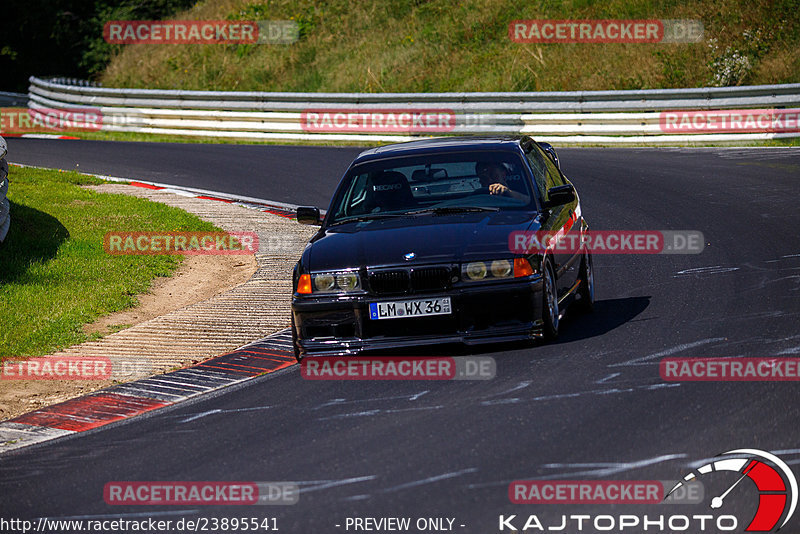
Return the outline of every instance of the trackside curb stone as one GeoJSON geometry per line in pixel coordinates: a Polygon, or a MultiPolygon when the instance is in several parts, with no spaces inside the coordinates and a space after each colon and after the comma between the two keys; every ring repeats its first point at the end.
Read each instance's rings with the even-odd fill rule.
{"type": "Polygon", "coordinates": [[[35,410],[0,424],[0,454],[35,444],[93,429],[154,410],[179,403],[191,398],[250,380],[256,377],[296,365],[291,343],[291,332],[287,329],[228,353],[207,360],[196,365],[168,373],[117,385],[51,406],[35,410]]]}
{"type": "MultiPolygon", "coordinates": [[[[164,374],[159,374],[120,384],[60,403],[33,411],[0,423],[0,454],[53,439],[103,426],[251,379],[295,364],[289,331],[282,328],[279,332],[218,356],[201,358],[202,363],[164,374]]],[[[241,332],[224,335],[214,331],[213,339],[198,344],[196,337],[192,345],[206,345],[211,348],[240,339],[239,343],[246,343],[248,332],[288,323],[279,319],[283,314],[274,300],[284,289],[271,271],[282,270],[290,256],[299,255],[300,247],[295,254],[271,255],[260,249],[256,255],[258,269],[248,282],[220,295],[111,335],[97,342],[89,342],[66,350],[81,350],[75,347],[88,346],[89,351],[104,351],[103,343],[113,338],[110,347],[118,352],[112,360],[140,360],[144,353],[162,354],[160,330],[184,322],[179,315],[201,315],[193,319],[194,328],[187,327],[184,333],[190,336],[200,335],[204,321],[222,328],[215,318],[223,310],[227,323],[223,329],[240,330],[238,323],[243,321],[241,332]],[[266,316],[252,323],[254,301],[264,300],[273,301],[271,308],[257,315],[266,316]],[[149,333],[152,339],[143,345],[141,338],[149,333]],[[243,308],[235,313],[228,309],[231,305],[243,308]],[[244,294],[247,302],[236,305],[244,294]],[[130,332],[140,326],[139,333],[130,332]]],[[[211,191],[186,190],[169,185],[125,180],[134,188],[123,185],[114,186],[118,191],[163,202],[190,211],[226,230],[234,230],[243,224],[242,217],[225,210],[246,208],[280,217],[257,224],[274,233],[283,229],[292,233],[292,241],[305,243],[304,228],[294,225],[287,227],[285,220],[293,217],[291,206],[282,203],[235,197],[211,191]],[[210,205],[235,205],[217,213],[210,205]]],[[[152,363],[150,374],[159,371],[158,365],[174,367],[174,361],[159,356],[152,363]]],[[[120,178],[93,175],[111,182],[124,181],[120,178]]],[[[192,359],[194,355],[186,354],[183,361],[192,359]]],[[[176,355],[182,356],[179,346],[176,355]]]]}

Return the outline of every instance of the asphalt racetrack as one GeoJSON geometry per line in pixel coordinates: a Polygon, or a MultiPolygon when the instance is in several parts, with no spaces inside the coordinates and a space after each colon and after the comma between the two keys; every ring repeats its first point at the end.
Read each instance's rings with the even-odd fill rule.
{"type": "MultiPolygon", "coordinates": [[[[0,457],[0,516],[24,518],[157,518],[272,517],[284,533],[356,532],[346,518],[452,518],[451,531],[478,534],[502,532],[499,517],[518,516],[511,523],[519,529],[533,513],[547,530],[571,514],[731,514],[738,518],[738,532],[744,529],[758,506],[756,486],[745,482],[728,496],[721,511],[709,510],[708,501],[736,481],[735,474],[716,473],[706,480],[707,502],[693,505],[639,504],[511,504],[508,494],[509,483],[522,479],[676,480],[715,454],[742,447],[772,451],[791,466],[800,463],[800,388],[797,382],[664,382],[659,375],[659,361],[665,357],[800,357],[800,149],[672,149],[560,148],[562,167],[581,195],[583,213],[594,230],[699,230],[705,235],[706,249],[698,255],[595,255],[597,302],[594,314],[565,318],[558,341],[548,345],[502,345],[478,351],[497,360],[497,378],[486,381],[306,381],[297,366],[192,402],[0,457]],[[108,506],[103,499],[103,486],[110,481],[293,481],[301,487],[299,502],[291,506],[108,506]]],[[[345,168],[360,149],[303,147],[126,143],[8,139],[10,162],[84,171],[193,187],[324,208],[345,168]]],[[[781,532],[800,532],[797,515],[781,532]]],[[[581,531],[596,531],[590,522],[581,531]]]]}

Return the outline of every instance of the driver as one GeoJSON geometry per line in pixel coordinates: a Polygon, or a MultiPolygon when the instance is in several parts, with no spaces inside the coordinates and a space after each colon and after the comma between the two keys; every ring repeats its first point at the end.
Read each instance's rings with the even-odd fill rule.
{"type": "Polygon", "coordinates": [[[507,177],[508,173],[506,167],[500,163],[483,161],[478,161],[476,165],[475,171],[481,183],[482,189],[488,189],[488,193],[492,195],[501,195],[522,200],[530,200],[527,196],[511,189],[507,184],[507,177]]]}

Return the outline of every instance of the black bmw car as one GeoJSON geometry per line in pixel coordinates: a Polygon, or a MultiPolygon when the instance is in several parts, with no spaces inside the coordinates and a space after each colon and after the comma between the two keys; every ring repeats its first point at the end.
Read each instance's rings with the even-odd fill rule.
{"type": "Polygon", "coordinates": [[[592,310],[594,295],[592,256],[583,248],[566,252],[540,247],[515,250],[509,236],[541,232],[582,234],[588,230],[574,187],[561,171],[556,153],[550,145],[525,137],[439,138],[385,146],[364,151],[351,164],[340,183],[323,220],[317,207],[298,207],[297,221],[322,227],[310,240],[293,272],[292,329],[296,356],[345,355],[365,350],[455,342],[469,344],[556,337],[563,312],[570,302],[585,310],[592,310]]]}

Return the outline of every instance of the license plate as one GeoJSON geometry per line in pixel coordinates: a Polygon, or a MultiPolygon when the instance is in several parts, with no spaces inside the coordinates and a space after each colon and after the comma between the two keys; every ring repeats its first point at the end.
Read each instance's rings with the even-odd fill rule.
{"type": "Polygon", "coordinates": [[[441,315],[447,315],[451,314],[451,300],[449,296],[442,298],[437,298],[401,301],[370,303],[370,319],[376,320],[441,315]]]}

